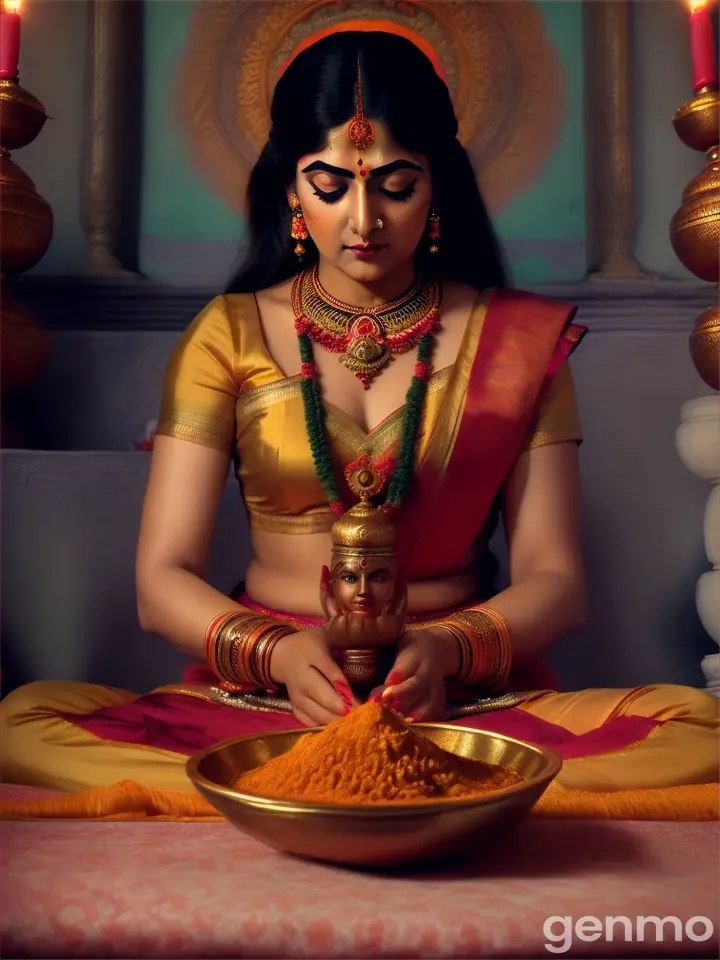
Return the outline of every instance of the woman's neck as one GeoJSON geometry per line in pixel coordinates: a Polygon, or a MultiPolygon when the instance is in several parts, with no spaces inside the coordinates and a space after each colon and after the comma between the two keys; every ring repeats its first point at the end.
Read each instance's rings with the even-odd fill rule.
{"type": "Polygon", "coordinates": [[[391,301],[404,293],[412,284],[415,278],[415,266],[413,261],[409,261],[374,282],[361,282],[350,277],[338,268],[321,259],[318,273],[320,284],[332,296],[348,304],[366,309],[391,301]]]}

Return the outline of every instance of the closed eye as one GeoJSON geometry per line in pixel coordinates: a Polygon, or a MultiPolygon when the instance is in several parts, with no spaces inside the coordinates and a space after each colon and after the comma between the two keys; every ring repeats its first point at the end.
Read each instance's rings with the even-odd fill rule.
{"type": "Polygon", "coordinates": [[[383,194],[391,199],[401,201],[407,200],[414,194],[416,186],[416,181],[414,181],[402,189],[394,191],[381,187],[380,190],[383,194]]]}
{"type": "Polygon", "coordinates": [[[324,191],[319,189],[317,185],[313,184],[313,192],[323,203],[333,203],[340,199],[347,191],[347,186],[343,186],[331,191],[324,191]]]}

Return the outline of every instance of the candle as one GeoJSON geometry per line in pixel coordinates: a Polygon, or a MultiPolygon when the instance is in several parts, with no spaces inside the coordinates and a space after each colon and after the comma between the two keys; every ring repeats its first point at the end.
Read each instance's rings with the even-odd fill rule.
{"type": "Polygon", "coordinates": [[[18,65],[20,45],[20,37],[21,19],[19,11],[20,0],[3,0],[0,9],[0,78],[16,78],[18,74],[18,65]]]}
{"type": "Polygon", "coordinates": [[[696,92],[704,87],[713,87],[718,85],[718,75],[712,21],[708,7],[707,0],[690,0],[690,32],[694,79],[694,88],[696,92]]]}

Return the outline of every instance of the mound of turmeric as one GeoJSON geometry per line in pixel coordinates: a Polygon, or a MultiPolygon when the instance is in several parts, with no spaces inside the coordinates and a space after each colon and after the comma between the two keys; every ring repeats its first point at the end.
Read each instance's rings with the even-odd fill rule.
{"type": "Polygon", "coordinates": [[[520,782],[521,778],[511,771],[482,762],[465,759],[446,752],[405,722],[401,716],[379,703],[368,702],[329,725],[321,733],[303,736],[291,750],[242,775],[233,786],[240,792],[275,799],[322,803],[353,804],[402,803],[474,797],[499,790],[520,782]]]}

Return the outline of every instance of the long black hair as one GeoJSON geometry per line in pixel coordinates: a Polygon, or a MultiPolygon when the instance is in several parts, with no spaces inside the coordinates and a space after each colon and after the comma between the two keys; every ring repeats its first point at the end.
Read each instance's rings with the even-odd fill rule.
{"type": "MultiPolygon", "coordinates": [[[[433,191],[432,211],[440,217],[441,239],[438,253],[430,255],[429,244],[421,243],[416,253],[417,265],[445,279],[461,281],[479,290],[508,285],[501,248],[479,191],[469,157],[457,138],[458,125],[448,89],[427,57],[409,40],[383,32],[339,32],[319,41],[298,55],[277,83],[271,107],[271,132],[252,172],[248,188],[249,235],[246,258],[227,288],[227,293],[254,292],[280,282],[298,273],[299,266],[290,235],[291,218],[286,189],[294,182],[299,157],[324,149],[329,131],[347,122],[355,113],[358,70],[360,66],[364,113],[371,120],[386,122],[395,142],[405,150],[425,156],[429,162],[433,191]]],[[[302,268],[318,261],[317,247],[308,239],[302,268]]]]}

